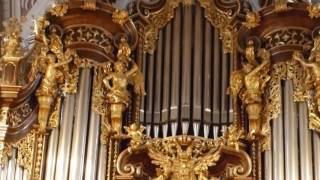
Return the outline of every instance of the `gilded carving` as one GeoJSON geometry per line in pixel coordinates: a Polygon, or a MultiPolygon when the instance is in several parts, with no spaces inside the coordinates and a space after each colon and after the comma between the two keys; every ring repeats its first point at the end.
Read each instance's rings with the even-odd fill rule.
{"type": "Polygon", "coordinates": [[[75,50],[67,49],[65,52],[63,49],[63,45],[61,40],[57,33],[57,29],[53,28],[50,35],[50,44],[47,43],[47,39],[48,38],[44,37],[44,44],[41,45],[41,51],[39,57],[35,61],[41,61],[37,63],[43,66],[42,71],[44,75],[39,88],[36,93],[37,98],[39,103],[39,109],[38,118],[39,128],[41,132],[45,132],[47,126],[47,122],[49,117],[49,112],[52,104],[56,95],[58,86],[59,84],[63,84],[66,77],[69,77],[73,75],[68,75],[69,71],[69,67],[65,65],[78,58],[77,54],[76,54],[75,50]]]}
{"type": "Polygon", "coordinates": [[[69,7],[68,4],[64,3],[59,3],[61,4],[56,4],[51,8],[49,10],[50,13],[55,16],[60,17],[64,16],[67,12],[69,7]]]}
{"type": "Polygon", "coordinates": [[[84,5],[82,7],[83,9],[88,10],[94,10],[92,11],[96,10],[96,0],[84,0],[84,5]]]}
{"type": "Polygon", "coordinates": [[[309,17],[312,18],[319,18],[320,16],[320,4],[318,3],[314,3],[316,4],[312,4],[308,5],[307,9],[309,13],[309,17]]]}
{"type": "Polygon", "coordinates": [[[155,48],[155,44],[158,38],[158,34],[160,29],[164,27],[174,16],[174,11],[179,5],[181,0],[167,0],[166,3],[163,8],[159,13],[155,14],[150,14],[148,18],[149,22],[149,24],[145,27],[144,36],[144,51],[152,54],[154,52],[155,48]]]}
{"type": "Polygon", "coordinates": [[[64,41],[66,45],[69,45],[73,43],[83,43],[83,42],[97,45],[103,49],[107,55],[111,55],[113,51],[113,46],[112,44],[113,40],[113,36],[110,34],[98,28],[89,26],[78,26],[76,27],[71,27],[66,29],[65,32],[66,36],[64,41]]]}
{"type": "Polygon", "coordinates": [[[261,20],[260,16],[258,12],[247,12],[245,18],[246,16],[246,21],[243,23],[245,27],[246,26],[249,30],[250,29],[254,28],[258,26],[261,20]]]}
{"type": "Polygon", "coordinates": [[[247,45],[246,51],[246,55],[247,63],[243,63],[243,69],[239,70],[232,73],[231,78],[230,84],[233,98],[236,98],[236,95],[239,96],[243,104],[248,115],[249,123],[249,138],[254,139],[256,135],[261,134],[261,124],[263,120],[262,114],[263,106],[263,97],[265,90],[266,85],[270,78],[269,74],[270,58],[270,53],[264,49],[260,49],[256,57],[253,45],[253,41],[249,41],[247,45]],[[259,57],[260,63],[256,58],[259,57]]]}
{"type": "Polygon", "coordinates": [[[139,95],[144,95],[145,92],[144,87],[144,81],[143,76],[138,67],[130,58],[131,50],[125,38],[121,38],[119,45],[119,48],[117,56],[117,61],[113,63],[113,72],[106,76],[103,80],[104,85],[106,89],[107,93],[106,95],[110,110],[110,115],[111,125],[116,132],[120,134],[122,125],[122,114],[125,109],[129,105],[131,96],[127,88],[128,84],[133,84],[135,93],[139,95]]]}
{"type": "Polygon", "coordinates": [[[288,9],[287,0],[275,0],[275,11],[277,12],[281,12],[289,10],[288,9]]]}
{"type": "Polygon", "coordinates": [[[17,163],[22,167],[29,171],[28,172],[29,177],[30,177],[32,170],[34,155],[34,151],[35,147],[34,147],[36,139],[36,134],[34,130],[29,133],[23,138],[18,141],[15,145],[15,148],[16,146],[18,150],[17,157],[17,163]]]}
{"type": "Polygon", "coordinates": [[[118,9],[114,11],[112,15],[113,21],[114,22],[119,24],[122,25],[127,21],[129,20],[128,13],[126,10],[120,10],[118,9]]]}
{"type": "Polygon", "coordinates": [[[53,111],[50,116],[49,118],[48,125],[49,127],[54,128],[58,127],[59,123],[60,116],[61,106],[61,97],[58,97],[56,100],[53,111]]]}
{"type": "Polygon", "coordinates": [[[205,16],[207,19],[211,24],[213,26],[219,29],[221,39],[223,40],[223,47],[224,53],[232,53],[233,51],[233,31],[234,31],[232,26],[231,28],[231,22],[233,18],[233,14],[227,11],[223,11],[218,8],[217,7],[214,2],[215,1],[199,0],[200,6],[204,8],[205,10],[205,16]]]}
{"type": "Polygon", "coordinates": [[[181,180],[185,179],[194,180],[199,179],[204,180],[209,178],[208,168],[215,165],[217,160],[220,158],[219,147],[218,143],[197,139],[192,140],[190,137],[182,137],[175,139],[175,138],[163,140],[155,140],[149,143],[148,144],[148,156],[152,159],[152,163],[159,167],[157,170],[158,175],[154,180],[166,180],[164,179],[181,180]]]}
{"type": "Polygon", "coordinates": [[[21,26],[17,18],[13,17],[5,22],[4,25],[4,34],[3,41],[1,45],[1,53],[0,53],[2,56],[0,60],[0,66],[2,70],[2,72],[0,82],[1,84],[12,85],[16,85],[18,84],[17,79],[18,81],[18,68],[20,60],[23,58],[23,54],[22,54],[20,45],[21,41],[21,26]]]}
{"type": "Polygon", "coordinates": [[[263,40],[265,44],[265,48],[269,50],[270,49],[278,47],[283,46],[291,45],[300,47],[306,50],[307,50],[312,47],[312,39],[309,31],[305,29],[293,28],[285,29],[278,29],[265,35],[264,34],[263,40]]]}
{"type": "MultiPolygon", "coordinates": [[[[236,133],[234,133],[237,128],[230,129],[230,134],[227,133],[222,137],[215,140],[206,139],[198,137],[182,136],[171,137],[160,139],[149,139],[142,134],[143,127],[135,126],[130,129],[136,129],[130,132],[132,134],[126,134],[135,143],[130,143],[130,146],[120,154],[117,163],[117,172],[122,176],[140,176],[143,174],[141,164],[124,163],[127,156],[146,151],[152,163],[156,166],[156,172],[152,179],[164,180],[171,179],[179,180],[188,179],[202,179],[202,180],[219,178],[220,176],[216,177],[209,173],[209,169],[211,166],[215,166],[222,153],[223,149],[228,149],[234,153],[236,152],[240,155],[243,151],[236,149],[236,145],[231,143],[236,142],[237,145],[243,136],[243,131],[241,130],[236,133]]],[[[234,170],[233,174],[229,177],[246,177],[250,174],[251,168],[251,161],[249,160],[247,168],[242,165],[246,164],[232,165],[228,167],[234,170]]]]}

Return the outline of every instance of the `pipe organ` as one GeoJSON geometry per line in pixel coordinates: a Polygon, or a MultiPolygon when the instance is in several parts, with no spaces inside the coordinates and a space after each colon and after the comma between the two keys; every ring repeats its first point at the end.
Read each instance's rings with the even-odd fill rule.
{"type": "Polygon", "coordinates": [[[217,138],[220,134],[232,121],[232,110],[230,98],[227,94],[228,81],[232,66],[228,62],[232,61],[230,56],[222,52],[222,44],[219,38],[219,33],[204,16],[204,11],[197,2],[194,6],[188,7],[179,6],[174,13],[174,17],[159,33],[159,38],[153,55],[144,55],[144,71],[146,83],[146,95],[142,101],[140,120],[142,124],[145,124],[147,134],[156,137],[166,137],[172,135],[190,134],[196,136],[210,137],[217,138]]]}
{"type": "Polygon", "coordinates": [[[34,20],[34,47],[28,51],[21,48],[21,25],[16,17],[5,21],[0,43],[0,180],[91,180],[95,179],[122,180],[144,179],[173,180],[187,179],[282,180],[303,180],[320,179],[320,162],[318,150],[320,146],[320,83],[319,79],[320,5],[311,1],[264,0],[260,1],[186,0],[131,1],[126,9],[118,9],[113,1],[91,0],[79,1],[58,1],[42,16],[34,20]]]}

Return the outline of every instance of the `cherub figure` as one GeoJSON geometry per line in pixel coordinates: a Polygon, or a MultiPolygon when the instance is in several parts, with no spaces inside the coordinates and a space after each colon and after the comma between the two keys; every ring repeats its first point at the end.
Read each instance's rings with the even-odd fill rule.
{"type": "Polygon", "coordinates": [[[144,136],[143,132],[145,129],[146,128],[142,126],[138,126],[135,122],[128,127],[124,127],[127,132],[127,137],[131,139],[130,142],[130,146],[132,150],[135,150],[139,148],[139,146],[143,144],[144,142],[143,140],[145,136],[144,136]]]}
{"type": "Polygon", "coordinates": [[[263,100],[262,99],[265,87],[271,76],[268,75],[270,63],[270,53],[264,49],[260,49],[257,56],[259,57],[260,61],[259,63],[256,59],[256,56],[253,47],[253,43],[249,41],[246,50],[246,55],[247,63],[243,64],[243,68],[240,70],[232,74],[231,79],[231,93],[234,99],[239,96],[245,106],[249,121],[249,139],[255,138],[253,137],[260,132],[262,119],[261,115],[262,107],[263,100]]]}
{"type": "Polygon", "coordinates": [[[129,56],[131,52],[129,45],[122,39],[119,46],[118,59],[113,65],[113,72],[106,76],[103,80],[103,82],[107,90],[107,100],[110,108],[111,124],[115,131],[120,134],[122,126],[122,114],[130,102],[131,95],[127,88],[129,83],[134,86],[135,93],[139,95],[144,95],[145,91],[144,90],[144,82],[142,73],[139,70],[138,66],[131,60],[129,56]],[[129,65],[132,67],[129,70],[129,65]]]}

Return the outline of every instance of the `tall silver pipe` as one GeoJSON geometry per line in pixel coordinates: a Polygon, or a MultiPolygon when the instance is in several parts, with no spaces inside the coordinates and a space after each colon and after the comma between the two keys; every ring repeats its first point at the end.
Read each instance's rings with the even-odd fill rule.
{"type": "Polygon", "coordinates": [[[80,87],[77,99],[75,118],[73,129],[72,147],[71,152],[71,156],[70,167],[71,171],[69,173],[69,180],[80,180],[83,178],[85,154],[87,132],[88,116],[90,108],[89,107],[90,98],[91,82],[90,73],[90,69],[83,69],[81,73],[80,82],[80,87]]]}
{"type": "Polygon", "coordinates": [[[313,132],[313,149],[314,155],[313,153],[314,157],[313,155],[314,161],[313,161],[314,163],[314,180],[320,180],[320,150],[319,152],[320,146],[320,137],[318,133],[317,132],[313,132]]]}
{"type": "MultiPolygon", "coordinates": [[[[232,102],[233,103],[232,97],[233,96],[229,95],[229,122],[231,123],[233,120],[233,106],[232,102]]],[[[232,72],[233,72],[233,60],[234,62],[233,57],[234,56],[230,55],[229,64],[229,78],[232,72]]]]}
{"type": "MultiPolygon", "coordinates": [[[[201,104],[202,84],[202,57],[203,49],[202,44],[203,40],[203,18],[201,12],[202,8],[197,4],[195,7],[195,22],[194,26],[195,30],[194,34],[193,52],[194,50],[193,67],[194,72],[193,75],[193,119],[198,121],[198,125],[201,119],[201,104]]],[[[194,128],[200,128],[198,127],[195,124],[194,128]]],[[[198,129],[194,129],[195,132],[200,130],[198,129]]]]}
{"type": "Polygon", "coordinates": [[[98,158],[97,153],[98,155],[99,149],[99,143],[100,137],[99,139],[100,130],[99,132],[100,122],[100,116],[96,113],[92,111],[90,116],[89,129],[90,127],[89,131],[87,147],[86,161],[85,176],[84,180],[91,180],[96,179],[97,166],[98,158]]]}
{"type": "Polygon", "coordinates": [[[214,43],[213,49],[214,47],[213,64],[213,87],[212,91],[213,97],[212,101],[213,105],[213,110],[212,108],[213,114],[213,122],[215,123],[219,123],[220,105],[220,96],[221,98],[220,89],[220,80],[221,76],[220,71],[220,45],[219,34],[218,30],[215,30],[214,33],[214,40],[213,45],[214,43]]]}
{"type": "Polygon", "coordinates": [[[163,42],[163,31],[162,29],[159,33],[159,36],[157,50],[157,55],[155,60],[156,66],[156,78],[154,82],[155,83],[155,87],[154,92],[155,92],[153,100],[154,106],[154,113],[153,115],[154,119],[154,123],[159,124],[160,122],[160,115],[161,111],[160,107],[161,103],[161,92],[162,86],[161,88],[162,72],[162,66],[163,42]]]}
{"type": "Polygon", "coordinates": [[[162,104],[163,102],[162,113],[162,122],[164,123],[168,123],[168,117],[169,99],[169,94],[171,78],[170,75],[171,60],[170,55],[171,51],[173,51],[171,45],[171,27],[172,23],[170,23],[166,26],[165,31],[165,41],[164,60],[164,70],[163,75],[164,73],[163,85],[162,90],[163,88],[162,104]]]}
{"type": "Polygon", "coordinates": [[[221,64],[221,88],[220,94],[221,98],[221,107],[220,105],[221,111],[220,110],[221,116],[221,122],[223,123],[227,123],[228,111],[227,107],[228,101],[226,93],[227,92],[228,80],[228,64],[231,62],[228,62],[227,55],[228,54],[224,54],[222,55],[221,64]]]}
{"type": "Polygon", "coordinates": [[[308,112],[307,103],[305,102],[299,104],[299,128],[300,134],[299,132],[300,152],[299,156],[300,158],[300,164],[301,180],[309,180],[313,179],[312,158],[311,134],[311,132],[308,127],[308,112]]]}
{"type": "Polygon", "coordinates": [[[107,165],[107,150],[106,145],[104,145],[100,144],[99,151],[99,159],[97,173],[97,180],[105,180],[107,165]]]}
{"type": "MultiPolygon", "coordinates": [[[[145,112],[146,114],[145,109],[145,99],[147,95],[148,97],[148,93],[146,96],[142,96],[141,99],[140,115],[140,121],[143,125],[144,122],[145,112]]],[[[143,53],[142,68],[144,76],[145,82],[147,79],[147,72],[146,70],[147,66],[146,68],[147,64],[147,57],[146,53],[143,53]]]]}
{"type": "Polygon", "coordinates": [[[177,123],[176,121],[178,117],[179,94],[180,73],[180,42],[181,16],[181,7],[178,7],[175,13],[175,16],[173,22],[173,39],[172,66],[172,78],[171,85],[172,83],[171,92],[171,108],[170,106],[171,114],[170,118],[174,121],[172,122],[171,123],[171,128],[173,137],[176,134],[177,130],[177,123]]]}
{"type": "Polygon", "coordinates": [[[75,99],[75,95],[66,95],[66,96],[62,105],[62,117],[60,123],[59,143],[58,145],[56,169],[55,174],[55,178],[61,180],[67,180],[70,158],[71,141],[72,135],[72,129],[74,114],[75,99]]]}
{"type": "Polygon", "coordinates": [[[182,37],[183,35],[182,44],[182,80],[182,84],[181,91],[182,89],[181,98],[181,119],[185,119],[189,120],[190,108],[190,95],[191,89],[190,85],[191,75],[191,58],[192,46],[191,42],[192,32],[192,11],[191,7],[184,7],[183,12],[183,21],[183,32],[182,37]]]}
{"type": "Polygon", "coordinates": [[[148,66],[148,70],[147,74],[148,78],[147,96],[148,96],[147,102],[146,113],[146,118],[147,124],[150,124],[151,122],[152,117],[153,95],[153,82],[154,64],[155,64],[154,59],[155,61],[154,55],[150,55],[148,59],[149,63],[148,66]]]}
{"type": "Polygon", "coordinates": [[[56,129],[53,129],[51,134],[50,135],[47,152],[46,163],[45,176],[45,180],[54,180],[54,175],[56,167],[57,150],[58,144],[59,132],[59,128],[54,128],[56,129]]]}
{"type": "Polygon", "coordinates": [[[298,180],[299,178],[298,149],[297,143],[298,145],[298,134],[297,129],[298,131],[297,123],[298,125],[297,116],[297,112],[295,108],[295,103],[293,100],[293,88],[292,81],[287,81],[285,82],[284,109],[284,117],[285,135],[285,172],[286,176],[285,176],[287,180],[298,180]]]}
{"type": "Polygon", "coordinates": [[[204,102],[204,122],[208,124],[211,122],[211,110],[212,112],[211,105],[211,98],[210,100],[211,94],[211,85],[212,77],[211,73],[212,61],[211,55],[212,47],[212,40],[211,42],[212,36],[212,28],[210,22],[206,21],[205,22],[205,56],[205,67],[204,72],[205,70],[204,85],[204,97],[205,95],[204,102]]]}
{"type": "MultiPolygon", "coordinates": [[[[272,136],[273,144],[272,148],[273,162],[273,170],[272,174],[273,180],[284,180],[284,159],[283,134],[284,136],[283,129],[283,114],[282,110],[281,110],[278,118],[273,120],[272,127],[273,131],[272,136]]],[[[282,102],[279,103],[282,104],[282,102]]]]}

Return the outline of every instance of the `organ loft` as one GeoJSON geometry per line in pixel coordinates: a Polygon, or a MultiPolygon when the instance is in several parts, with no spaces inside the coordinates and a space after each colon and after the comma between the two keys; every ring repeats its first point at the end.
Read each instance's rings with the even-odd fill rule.
{"type": "Polygon", "coordinates": [[[320,180],[320,0],[0,0],[0,93],[0,180],[320,180]]]}

